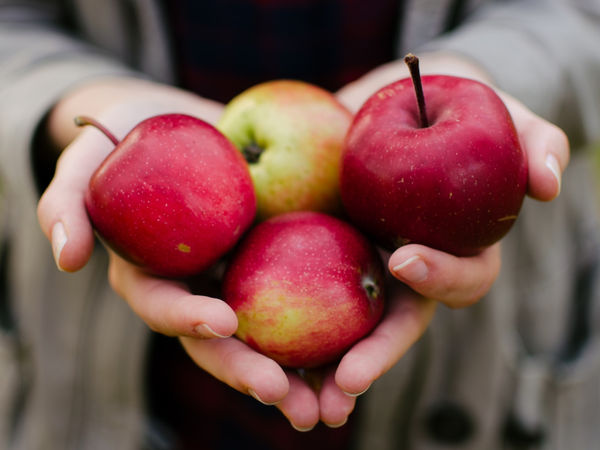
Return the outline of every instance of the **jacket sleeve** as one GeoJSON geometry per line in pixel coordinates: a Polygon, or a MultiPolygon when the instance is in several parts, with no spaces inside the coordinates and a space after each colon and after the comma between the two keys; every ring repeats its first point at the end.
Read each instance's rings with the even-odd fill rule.
{"type": "Polygon", "coordinates": [[[63,26],[60,9],[52,2],[5,2],[0,0],[0,176],[8,188],[20,189],[24,184],[23,178],[31,176],[29,151],[32,139],[37,126],[50,108],[65,92],[83,81],[98,77],[132,73],[127,67],[71,35],[63,26]]]}
{"type": "Polygon", "coordinates": [[[519,99],[535,112],[561,127],[568,134],[573,147],[600,139],[600,4],[595,0],[531,0],[527,1],[491,1],[473,11],[459,27],[427,44],[424,49],[458,52],[478,62],[493,76],[499,88],[519,99]]]}

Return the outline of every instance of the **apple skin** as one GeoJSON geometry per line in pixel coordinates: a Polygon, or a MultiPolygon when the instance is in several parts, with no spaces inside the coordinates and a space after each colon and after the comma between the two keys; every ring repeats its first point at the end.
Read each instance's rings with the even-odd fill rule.
{"type": "Polygon", "coordinates": [[[527,188],[527,162],[511,117],[503,102],[491,88],[474,80],[444,75],[422,76],[429,127],[420,128],[414,88],[410,78],[402,79],[383,88],[370,97],[356,114],[347,136],[342,157],[341,180],[341,195],[345,210],[353,224],[390,251],[408,243],[418,243],[461,256],[474,255],[501,239],[509,230],[518,216],[527,188]]]}
{"type": "Polygon", "coordinates": [[[254,349],[270,357],[283,366],[294,368],[313,368],[334,361],[356,341],[370,332],[380,319],[384,305],[384,271],[382,261],[374,246],[357,230],[349,224],[326,214],[308,211],[281,214],[258,224],[243,239],[228,266],[223,283],[223,297],[236,313],[239,325],[236,335],[254,349]]]}
{"type": "Polygon", "coordinates": [[[123,257],[157,275],[178,278],[196,274],[206,269],[232,248],[252,223],[255,215],[256,200],[247,165],[233,145],[213,126],[197,118],[180,114],[166,114],[143,120],[116,146],[91,177],[85,199],[86,208],[96,232],[105,243],[123,257]]]}
{"type": "Polygon", "coordinates": [[[340,157],[344,138],[352,119],[352,113],[340,103],[332,93],[309,83],[293,80],[273,80],[253,86],[237,96],[228,103],[217,126],[243,153],[250,146],[262,151],[256,162],[247,157],[257,196],[257,217],[259,221],[286,212],[301,210],[310,210],[336,214],[342,211],[339,193],[339,171],[340,157]]]}

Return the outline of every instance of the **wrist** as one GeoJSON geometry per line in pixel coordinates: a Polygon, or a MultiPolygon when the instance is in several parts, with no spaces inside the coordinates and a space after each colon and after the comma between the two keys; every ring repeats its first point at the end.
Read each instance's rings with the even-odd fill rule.
{"type": "MultiPolygon", "coordinates": [[[[58,149],[63,149],[82,131],[74,124],[73,119],[78,115],[84,114],[96,117],[101,114],[113,104],[124,100],[128,95],[128,89],[134,81],[127,78],[108,78],[104,79],[98,79],[79,85],[66,93],[53,107],[49,112],[46,121],[46,134],[58,149]]],[[[135,85],[141,81],[135,80],[135,85]]]]}
{"type": "Polygon", "coordinates": [[[214,123],[220,116],[222,105],[178,88],[142,79],[120,77],[95,80],[77,87],[65,95],[50,111],[46,120],[47,134],[57,148],[62,149],[72,141],[82,130],[75,125],[73,119],[80,115],[86,115],[103,121],[112,128],[117,135],[123,136],[140,121],[151,116],[169,112],[175,112],[193,115],[209,122],[214,123]]]}
{"type": "Polygon", "coordinates": [[[484,83],[494,87],[495,83],[492,76],[478,63],[472,59],[458,53],[445,51],[438,51],[434,52],[426,52],[419,56],[422,74],[440,74],[458,76],[466,78],[470,78],[484,83]]]}

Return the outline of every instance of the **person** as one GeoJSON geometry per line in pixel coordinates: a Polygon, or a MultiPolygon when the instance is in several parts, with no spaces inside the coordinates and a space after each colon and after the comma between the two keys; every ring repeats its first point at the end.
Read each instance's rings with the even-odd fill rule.
{"type": "MultiPolygon", "coordinates": [[[[316,441],[311,436],[329,436],[331,448],[440,448],[451,445],[477,449],[532,445],[586,448],[599,437],[592,419],[600,409],[596,386],[599,374],[594,316],[598,303],[598,231],[593,194],[583,153],[574,154],[565,186],[560,180],[570,158],[566,132],[574,149],[598,139],[600,111],[598,6],[592,1],[474,2],[383,2],[268,2],[129,2],[76,0],[67,9],[62,2],[9,2],[0,4],[0,50],[4,62],[0,72],[0,129],[5,226],[3,230],[3,354],[12,357],[1,391],[9,393],[0,428],[8,448],[167,448],[184,435],[193,434],[191,448],[236,448],[259,440],[258,449],[316,441]],[[415,244],[401,247],[388,257],[390,273],[405,284],[394,283],[386,316],[374,332],[351,349],[336,366],[316,375],[320,389],[295,372],[287,371],[230,336],[235,330],[235,316],[209,287],[197,296],[181,283],[152,277],[97,245],[82,202],[87,180],[112,147],[97,131],[75,129],[71,120],[78,114],[93,115],[121,137],[144,117],[173,110],[216,122],[227,99],[245,87],[269,77],[297,76],[336,91],[338,98],[354,111],[376,89],[407,74],[399,57],[409,49],[420,56],[422,73],[441,72],[479,79],[495,87],[510,110],[529,163],[529,197],[551,204],[526,203],[517,224],[502,245],[503,271],[499,244],[472,258],[459,258],[415,244]],[[235,390],[276,407],[295,429],[314,432],[289,435],[273,427],[261,434],[256,429],[273,422],[272,408],[253,410],[235,390]],[[221,382],[205,389],[188,377],[191,361],[221,382]],[[160,415],[164,405],[186,406],[174,421],[160,415]],[[178,348],[160,334],[178,341],[190,359],[175,358],[178,348]],[[216,385],[234,388],[219,397],[216,385]]],[[[205,282],[214,286],[218,273],[208,273],[205,282]]]]}

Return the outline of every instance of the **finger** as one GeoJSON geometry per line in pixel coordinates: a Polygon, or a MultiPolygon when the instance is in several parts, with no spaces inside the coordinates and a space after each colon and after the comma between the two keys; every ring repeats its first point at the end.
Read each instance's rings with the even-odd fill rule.
{"type": "Polygon", "coordinates": [[[569,146],[567,138],[563,131],[549,123],[536,121],[519,135],[527,151],[529,172],[529,187],[528,194],[533,198],[543,201],[549,201],[558,196],[561,190],[561,183],[562,173],[568,164],[569,146]]]}
{"type": "Polygon", "coordinates": [[[568,164],[570,150],[567,136],[561,129],[536,115],[519,102],[506,94],[501,94],[513,118],[521,144],[527,156],[528,168],[528,194],[533,198],[543,201],[550,201],[560,194],[561,187],[561,180],[562,174],[568,164]]]}
{"type": "Polygon", "coordinates": [[[325,424],[331,428],[337,428],[343,426],[347,421],[349,416],[354,409],[356,402],[356,396],[348,395],[339,388],[335,381],[335,371],[330,371],[324,377],[319,395],[320,418],[325,424]]]}
{"type": "Polygon", "coordinates": [[[295,429],[303,432],[310,431],[319,422],[319,403],[316,392],[297,374],[292,372],[288,372],[289,387],[289,391],[285,397],[277,404],[277,408],[281,411],[295,429]]]}
{"type": "Polygon", "coordinates": [[[126,300],[134,312],[154,331],[170,336],[189,336],[199,338],[220,338],[232,335],[237,330],[237,318],[234,312],[226,303],[219,299],[198,295],[192,295],[184,284],[176,281],[159,278],[149,275],[139,268],[127,262],[111,252],[109,271],[110,284],[119,295],[126,300]]]}
{"type": "Polygon", "coordinates": [[[105,137],[97,135],[92,132],[83,133],[60,155],[54,177],[49,186],[40,199],[37,210],[38,220],[44,233],[50,241],[57,266],[60,270],[72,272],[80,269],[85,265],[91,254],[94,244],[94,234],[85,207],[84,198],[91,175],[111,149],[112,145],[105,137]]]}
{"type": "Polygon", "coordinates": [[[381,65],[364,76],[354,81],[347,84],[335,93],[338,100],[353,112],[358,111],[365,101],[377,91],[387,85],[404,77],[409,75],[406,64],[401,60],[381,65]]]}
{"type": "Polygon", "coordinates": [[[202,368],[219,380],[242,393],[252,396],[263,404],[272,405],[282,402],[290,390],[290,384],[286,375],[282,368],[270,358],[256,352],[235,337],[220,339],[205,340],[186,337],[180,337],[180,341],[188,354],[198,366],[202,368]]]}
{"type": "Polygon", "coordinates": [[[388,262],[389,271],[399,280],[405,283],[417,292],[426,297],[440,301],[453,308],[459,308],[471,305],[477,301],[487,293],[498,276],[501,264],[500,246],[498,243],[483,250],[480,254],[470,257],[458,257],[425,246],[414,244],[404,246],[395,251],[391,256],[388,262]]]}
{"type": "Polygon", "coordinates": [[[335,381],[341,390],[350,396],[358,396],[365,392],[375,380],[388,371],[421,336],[432,319],[437,302],[419,297],[408,291],[404,294],[391,299],[389,309],[381,322],[370,335],[355,344],[341,360],[335,374],[335,381]]]}

